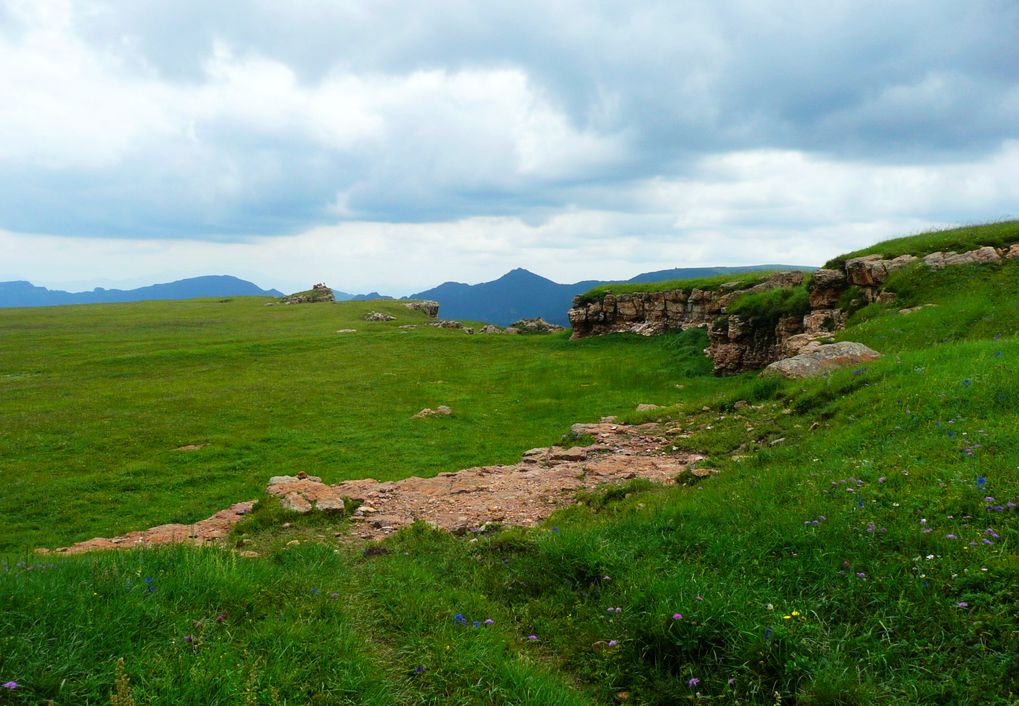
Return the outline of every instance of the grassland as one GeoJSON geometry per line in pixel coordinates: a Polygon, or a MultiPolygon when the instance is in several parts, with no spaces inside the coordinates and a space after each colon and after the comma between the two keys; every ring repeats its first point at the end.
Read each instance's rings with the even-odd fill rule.
{"type": "Polygon", "coordinates": [[[384,480],[449,471],[472,465],[515,462],[524,449],[554,443],[572,422],[625,411],[642,402],[669,403],[679,399],[671,371],[688,365],[702,373],[710,366],[691,351],[705,344],[699,333],[655,339],[629,337],[570,343],[566,336],[467,336],[461,331],[427,327],[424,315],[392,302],[268,306],[258,297],[0,311],[0,462],[5,492],[0,497],[0,548],[52,545],[169,522],[194,522],[240,499],[257,497],[270,476],[307,471],[331,482],[369,476],[384,480]],[[411,419],[418,410],[445,404],[455,410],[451,418],[411,419]],[[397,316],[394,322],[365,322],[362,316],[373,309],[397,316]]]}
{"type": "MultiPolygon", "coordinates": [[[[20,377],[17,400],[4,394],[4,424],[44,408],[4,451],[4,523],[16,533],[0,571],[0,682],[19,682],[3,698],[12,703],[110,703],[122,658],[120,689],[137,703],[278,704],[1014,704],[1019,697],[1019,559],[1015,550],[1019,520],[1019,262],[930,272],[913,267],[892,276],[899,304],[864,306],[840,335],[883,351],[881,361],[813,381],[785,381],[748,375],[715,380],[695,357],[697,339],[609,337],[571,344],[563,338],[468,337],[456,332],[383,328],[371,333],[340,305],[286,310],[243,302],[198,302],[192,319],[154,303],[96,331],[105,317],[76,309],[49,310],[35,328],[5,329],[2,373],[20,377]],[[337,453],[320,425],[358,429],[359,455],[401,459],[398,470],[487,462],[554,439],[570,422],[630,408],[637,400],[673,404],[647,414],[673,419],[675,450],[704,452],[719,474],[695,484],[606,491],[557,514],[543,528],[454,537],[418,525],[368,550],[343,540],[341,520],[276,518],[235,538],[262,555],[252,560],[218,549],[179,548],[73,557],[34,557],[26,551],[34,542],[85,533],[99,520],[40,516],[23,525],[33,506],[7,501],[9,462],[34,475],[33,495],[72,495],[74,473],[45,475],[50,452],[67,463],[75,454],[51,443],[69,428],[55,389],[84,405],[127,370],[127,392],[108,399],[108,416],[133,398],[138,415],[161,399],[175,364],[190,373],[173,379],[206,404],[189,427],[184,414],[144,434],[131,419],[104,426],[79,415],[78,453],[86,453],[110,428],[125,445],[104,451],[107,466],[117,468],[118,448],[133,448],[134,459],[179,457],[175,444],[209,442],[207,461],[158,461],[167,480],[196,464],[187,484],[152,492],[185,506],[199,495],[212,504],[235,490],[252,494],[270,466],[346,474],[357,459],[337,453]],[[421,437],[407,418],[418,408],[442,402],[474,412],[435,421],[421,437]],[[254,459],[240,471],[198,475],[214,452],[254,459]],[[369,391],[317,415],[332,389],[369,391]],[[89,394],[60,387],[50,370],[73,370],[89,394]],[[202,397],[200,368],[177,350],[202,351],[208,372],[202,397]],[[482,404],[507,405],[506,419],[482,417],[482,404]],[[525,405],[547,385],[552,391],[536,409],[525,405]],[[279,387],[262,394],[267,371],[277,374],[279,387]],[[907,317],[899,305],[936,304],[907,317]],[[179,321],[220,320],[219,331],[179,321]],[[344,325],[362,330],[346,338],[333,332],[344,325]],[[254,425],[271,417],[274,436],[254,425]],[[303,365],[286,365],[292,348],[303,365]],[[49,350],[37,366],[30,352],[49,350]]],[[[106,491],[133,505],[130,476],[117,475],[106,491]]],[[[136,521],[164,512],[137,501],[136,521]]]]}

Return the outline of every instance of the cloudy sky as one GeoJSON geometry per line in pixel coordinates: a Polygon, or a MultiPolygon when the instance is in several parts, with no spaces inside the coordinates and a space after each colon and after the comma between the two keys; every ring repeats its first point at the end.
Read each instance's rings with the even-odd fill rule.
{"type": "Polygon", "coordinates": [[[448,280],[479,282],[521,265],[558,281],[619,278],[666,267],[765,263],[817,264],[842,251],[925,228],[1019,217],[1019,4],[1012,0],[791,0],[413,1],[0,0],[0,280],[23,279],[54,288],[128,287],[204,274],[231,274],[291,292],[322,280],[339,289],[405,294],[448,280]]]}

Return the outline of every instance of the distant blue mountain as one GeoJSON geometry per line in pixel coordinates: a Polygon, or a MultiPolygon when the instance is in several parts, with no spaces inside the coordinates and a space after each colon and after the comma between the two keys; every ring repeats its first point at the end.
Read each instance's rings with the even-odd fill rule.
{"type": "Polygon", "coordinates": [[[253,283],[230,276],[203,276],[128,290],[98,288],[84,292],[69,292],[38,287],[26,281],[0,282],[0,308],[19,307],[51,306],[73,304],[112,303],[152,300],[174,300],[211,297],[246,296],[283,296],[278,290],[263,290],[253,283]]]}
{"type": "MultiPolygon", "coordinates": [[[[550,322],[568,326],[567,313],[574,296],[599,285],[621,283],[617,281],[587,280],[570,284],[560,284],[518,267],[494,281],[471,285],[454,282],[447,282],[434,288],[411,295],[408,299],[431,299],[440,303],[440,317],[447,319],[460,319],[484,321],[506,326],[522,318],[541,317],[550,322]]],[[[811,270],[816,268],[785,265],[759,265],[755,266],[733,267],[678,268],[640,274],[625,282],[639,283],[692,278],[757,271],[798,269],[811,270]]]]}

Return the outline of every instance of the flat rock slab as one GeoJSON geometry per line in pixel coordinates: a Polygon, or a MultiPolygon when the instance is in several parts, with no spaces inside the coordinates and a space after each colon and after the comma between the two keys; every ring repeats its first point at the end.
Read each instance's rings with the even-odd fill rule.
{"type": "Polygon", "coordinates": [[[801,354],[775,362],[766,367],[763,374],[768,375],[781,375],[788,378],[807,378],[825,375],[838,368],[859,364],[876,360],[880,357],[879,353],[858,342],[843,341],[837,343],[822,345],[801,354]]]}
{"type": "Polygon", "coordinates": [[[132,532],[114,538],[94,538],[70,546],[52,550],[57,553],[75,554],[98,550],[121,549],[176,543],[184,543],[201,544],[218,542],[227,536],[232,528],[241,518],[252,510],[255,501],[245,501],[234,505],[194,524],[165,524],[147,530],[132,532]]]}
{"type": "MultiPolygon", "coordinates": [[[[353,534],[365,539],[379,539],[418,520],[455,533],[477,531],[491,523],[533,527],[557,509],[575,502],[577,492],[606,484],[641,478],[660,483],[671,483],[701,456],[664,450],[669,446],[660,424],[622,425],[611,423],[573,425],[573,432],[592,436],[595,440],[590,446],[567,448],[557,447],[533,449],[525,453],[519,463],[512,465],[477,467],[427,478],[411,477],[399,481],[381,482],[371,479],[352,480],[333,485],[323,483],[320,478],[304,474],[272,477],[266,493],[280,498],[283,505],[297,512],[342,511],[346,498],[362,502],[351,516],[353,534]]],[[[54,551],[65,553],[77,553],[95,550],[127,548],[174,542],[202,544],[221,542],[237,522],[252,509],[253,501],[240,503],[194,525],[166,525],[113,538],[98,538],[54,551]]]]}

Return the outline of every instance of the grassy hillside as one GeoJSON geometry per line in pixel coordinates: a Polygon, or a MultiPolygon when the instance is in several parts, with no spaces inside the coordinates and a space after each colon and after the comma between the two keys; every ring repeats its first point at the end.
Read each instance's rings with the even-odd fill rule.
{"type": "MultiPolygon", "coordinates": [[[[401,332],[396,321],[358,339],[367,326],[339,306],[276,309],[252,302],[198,303],[193,318],[178,310],[54,311],[51,317],[3,330],[3,375],[19,375],[16,402],[3,395],[5,428],[18,418],[32,420],[4,450],[3,522],[16,535],[0,569],[0,680],[19,683],[1,698],[14,703],[108,703],[118,689],[138,703],[289,704],[1014,704],[1019,697],[1019,509],[1019,262],[929,272],[916,267],[895,273],[890,283],[901,303],[863,307],[840,335],[884,352],[880,361],[811,381],[709,377],[692,338],[484,338],[437,330],[401,332]],[[103,466],[118,467],[118,447],[140,458],[175,458],[172,445],[206,440],[197,431],[223,425],[222,435],[209,436],[209,461],[167,462],[141,479],[195,472],[173,490],[147,490],[168,503],[254,492],[272,465],[312,470],[332,479],[401,461],[401,473],[481,462],[551,440],[573,421],[631,407],[637,400],[676,403],[650,414],[669,417],[675,450],[702,452],[720,473],[699,483],[655,487],[642,484],[594,494],[533,530],[508,529],[459,538],[417,526],[369,549],[344,539],[342,521],[272,515],[234,540],[263,555],[250,560],[222,550],[178,548],[72,557],[34,557],[26,551],[33,542],[86,532],[99,520],[73,516],[35,517],[25,498],[54,494],[72,503],[74,474],[101,482],[100,463],[60,470],[109,434],[119,441],[102,451],[103,466]],[[419,407],[445,402],[458,412],[418,433],[406,418],[419,407]],[[337,455],[322,429],[358,431],[338,438],[383,461],[337,455]],[[11,462],[34,479],[17,503],[7,501],[11,462]],[[133,417],[156,405],[143,428],[114,414],[125,404],[133,417]],[[103,398],[108,405],[74,417],[58,403],[74,409],[103,398]],[[193,397],[160,403],[169,388],[193,397]],[[174,408],[198,403],[191,422],[174,408]],[[905,316],[899,305],[937,305],[905,316]],[[77,452],[56,443],[79,433],[77,452]],[[54,378],[81,379],[84,392],[54,378]],[[343,403],[326,403],[334,390],[342,391],[343,403]],[[346,324],[359,334],[336,335],[346,324]]],[[[120,471],[105,492],[129,496],[138,477],[120,471]]],[[[164,511],[132,499],[138,522],[164,511]]]]}
{"type": "Polygon", "coordinates": [[[943,251],[965,252],[987,245],[998,247],[1019,242],[1019,219],[989,224],[968,226],[902,237],[881,242],[872,246],[838,256],[825,264],[825,268],[839,268],[847,260],[857,257],[876,254],[889,259],[906,254],[910,254],[921,257],[932,252],[943,251]]]}

